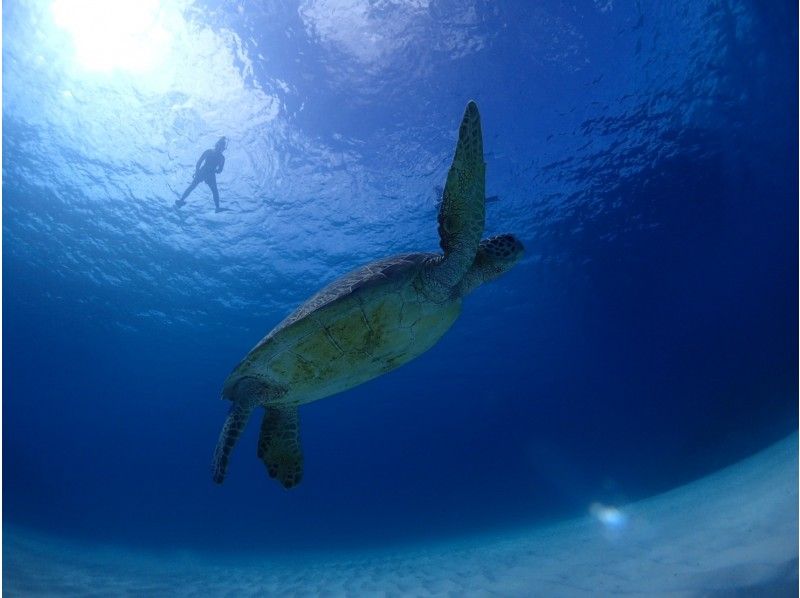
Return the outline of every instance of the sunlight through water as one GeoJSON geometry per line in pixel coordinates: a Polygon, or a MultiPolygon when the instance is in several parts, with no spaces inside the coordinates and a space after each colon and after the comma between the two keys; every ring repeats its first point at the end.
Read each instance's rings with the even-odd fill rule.
{"type": "Polygon", "coordinates": [[[76,58],[81,65],[90,70],[107,71],[117,69],[147,73],[168,57],[172,35],[168,28],[166,13],[162,8],[160,0],[127,0],[110,3],[98,0],[55,0],[51,6],[55,24],[71,34],[76,58]]]}

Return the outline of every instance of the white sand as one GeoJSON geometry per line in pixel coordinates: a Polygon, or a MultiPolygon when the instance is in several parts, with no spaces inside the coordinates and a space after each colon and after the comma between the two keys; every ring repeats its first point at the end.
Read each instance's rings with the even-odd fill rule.
{"type": "Polygon", "coordinates": [[[52,540],[17,530],[6,529],[3,540],[3,596],[107,596],[123,594],[157,596],[262,596],[266,595],[335,596],[614,596],[797,596],[798,572],[798,438],[796,434],[751,458],[703,479],[654,498],[620,508],[618,512],[597,507],[585,518],[501,536],[486,536],[451,543],[366,553],[317,555],[295,563],[253,558],[248,563],[222,562],[214,555],[127,553],[117,548],[85,546],[52,540]]]}

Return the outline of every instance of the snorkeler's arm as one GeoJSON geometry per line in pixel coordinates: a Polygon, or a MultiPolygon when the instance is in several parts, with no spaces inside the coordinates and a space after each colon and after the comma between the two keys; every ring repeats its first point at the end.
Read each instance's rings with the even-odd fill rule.
{"type": "Polygon", "coordinates": [[[224,156],[220,156],[220,161],[216,170],[216,173],[221,173],[224,167],[225,160],[224,156]]]}
{"type": "Polygon", "coordinates": [[[206,159],[209,152],[206,150],[201,156],[198,161],[196,165],[196,171],[195,169],[196,174],[200,170],[201,166],[206,159]]]}

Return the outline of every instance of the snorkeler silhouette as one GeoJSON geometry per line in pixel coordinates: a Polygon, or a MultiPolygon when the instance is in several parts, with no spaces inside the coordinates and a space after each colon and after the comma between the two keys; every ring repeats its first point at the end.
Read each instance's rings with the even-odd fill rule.
{"type": "Polygon", "coordinates": [[[227,146],[227,139],[223,136],[216,143],[214,149],[207,149],[201,156],[196,165],[195,173],[192,181],[179,200],[176,200],[175,206],[178,207],[184,206],[186,197],[193,191],[200,182],[204,181],[211,189],[217,213],[221,211],[219,204],[219,195],[216,182],[216,174],[221,173],[223,169],[225,161],[223,153],[227,146]]]}

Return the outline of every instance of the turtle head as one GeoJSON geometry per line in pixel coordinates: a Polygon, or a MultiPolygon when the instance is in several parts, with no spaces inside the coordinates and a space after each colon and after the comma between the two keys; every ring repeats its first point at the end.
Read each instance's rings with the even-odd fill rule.
{"type": "Polygon", "coordinates": [[[463,297],[479,285],[497,278],[513,267],[521,258],[524,252],[524,245],[512,234],[500,234],[481,241],[472,265],[458,285],[458,294],[463,297]]]}

